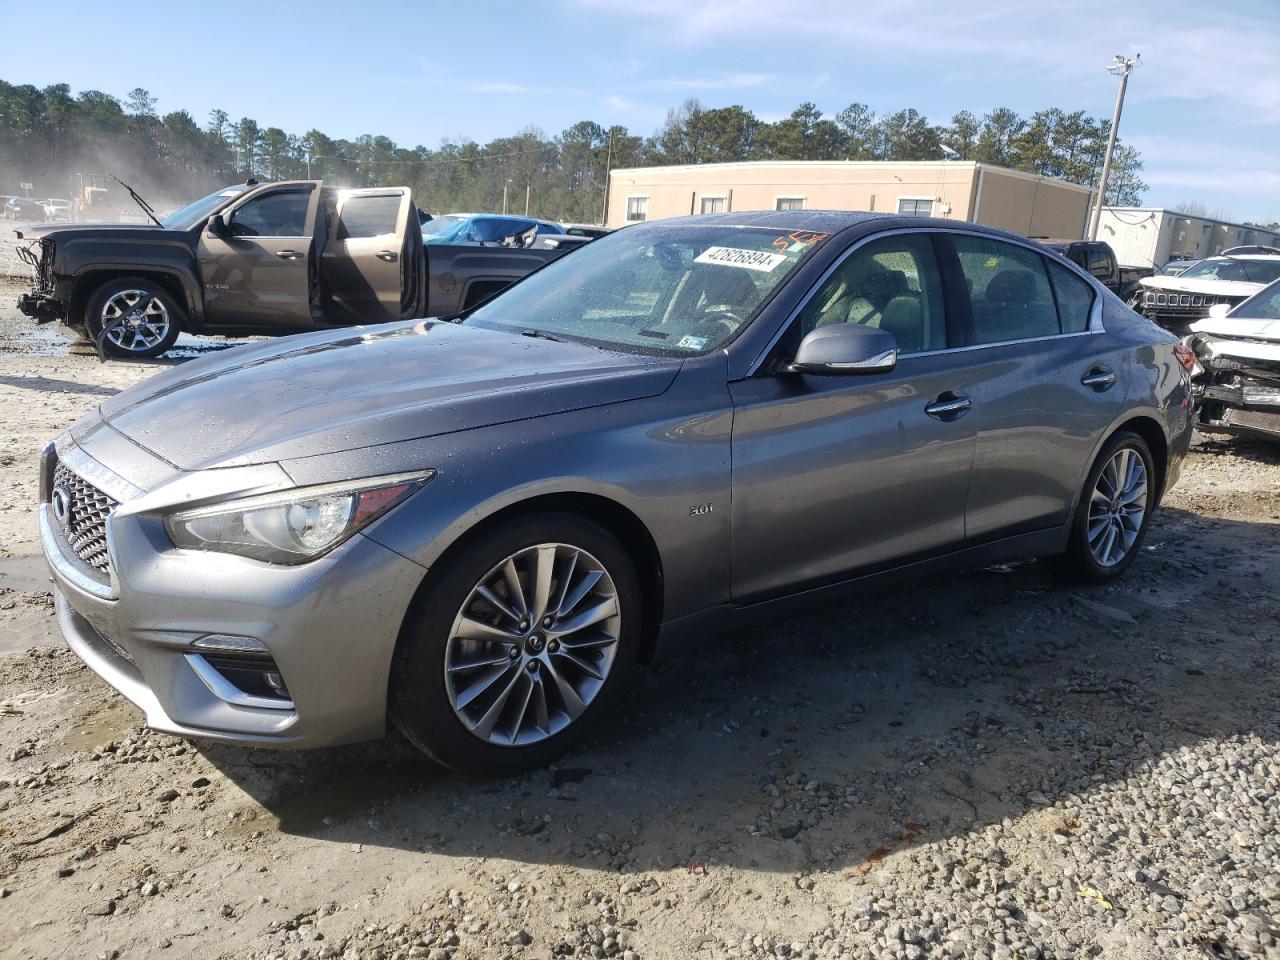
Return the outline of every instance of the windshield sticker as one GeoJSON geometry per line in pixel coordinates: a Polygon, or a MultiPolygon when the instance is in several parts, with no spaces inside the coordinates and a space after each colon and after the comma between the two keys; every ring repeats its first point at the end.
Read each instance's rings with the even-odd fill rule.
{"type": "Polygon", "coordinates": [[[689,335],[685,335],[677,342],[676,347],[683,349],[698,350],[703,348],[709,340],[709,337],[704,337],[689,335]]]}
{"type": "Polygon", "coordinates": [[[693,262],[738,267],[761,272],[770,272],[788,259],[784,254],[737,248],[714,246],[709,248],[695,258],[693,262]]]}

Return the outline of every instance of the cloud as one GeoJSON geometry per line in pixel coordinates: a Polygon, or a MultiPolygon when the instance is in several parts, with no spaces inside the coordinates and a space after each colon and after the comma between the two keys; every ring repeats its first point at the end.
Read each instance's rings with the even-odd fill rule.
{"type": "Polygon", "coordinates": [[[653,92],[694,92],[728,90],[735,90],[766,85],[776,80],[778,75],[771,73],[758,73],[735,72],[702,76],[688,77],[664,78],[635,84],[631,89],[653,92]]]}
{"type": "Polygon", "coordinates": [[[796,44],[805,63],[815,63],[839,54],[908,65],[899,56],[908,51],[914,66],[942,75],[949,68],[969,69],[978,61],[988,81],[994,73],[1010,84],[1019,76],[1055,77],[1074,102],[1087,95],[1106,103],[1111,85],[1101,73],[1111,54],[1143,52],[1143,61],[1130,86],[1132,100],[1173,100],[1240,109],[1239,121],[1248,124],[1280,124],[1280,84],[1275,78],[1280,56],[1280,25],[1269,2],[1256,9],[1217,6],[1208,18],[1201,3],[1186,2],[1184,17],[1177,2],[1110,4],[1080,0],[991,0],[961,10],[948,0],[863,0],[854,8],[836,0],[723,0],[693,5],[686,0],[561,0],[599,20],[612,17],[628,20],[641,40],[695,49],[720,50],[756,44],[775,53],[766,63],[795,62],[796,44]]]}

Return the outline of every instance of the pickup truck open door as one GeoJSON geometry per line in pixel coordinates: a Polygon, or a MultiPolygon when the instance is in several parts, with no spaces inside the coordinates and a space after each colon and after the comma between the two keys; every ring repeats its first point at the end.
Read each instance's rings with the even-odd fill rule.
{"type": "Polygon", "coordinates": [[[323,224],[317,226],[320,308],[326,322],[339,325],[379,323],[425,316],[427,288],[425,252],[421,235],[419,217],[408,188],[388,187],[337,191],[326,189],[321,204],[324,209],[323,224]]]}
{"type": "Polygon", "coordinates": [[[197,242],[196,255],[204,296],[204,320],[207,325],[226,329],[243,328],[281,332],[313,328],[312,264],[322,188],[319,181],[292,181],[266,185],[250,190],[210,220],[197,242]]]}

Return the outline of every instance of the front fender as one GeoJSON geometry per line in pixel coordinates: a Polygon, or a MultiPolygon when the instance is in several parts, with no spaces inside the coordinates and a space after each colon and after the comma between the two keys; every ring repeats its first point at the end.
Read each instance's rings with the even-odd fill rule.
{"type": "Polygon", "coordinates": [[[107,242],[91,238],[76,238],[56,241],[54,268],[55,277],[61,277],[72,289],[71,301],[82,305],[100,281],[114,276],[141,276],[162,279],[170,289],[180,289],[188,320],[187,328],[196,331],[202,329],[204,321],[203,295],[193,250],[182,234],[176,234],[174,239],[124,239],[107,242]]]}
{"type": "Polygon", "coordinates": [[[724,358],[718,357],[710,364],[684,368],[665,395],[339,454],[284,461],[282,466],[298,484],[326,482],[336,477],[377,476],[406,470],[435,469],[439,474],[414,497],[365,531],[366,535],[428,568],[478,525],[506,509],[548,494],[600,497],[632,513],[656,544],[664,576],[664,617],[674,618],[729,599],[730,469],[731,408],[724,378],[724,358]]]}

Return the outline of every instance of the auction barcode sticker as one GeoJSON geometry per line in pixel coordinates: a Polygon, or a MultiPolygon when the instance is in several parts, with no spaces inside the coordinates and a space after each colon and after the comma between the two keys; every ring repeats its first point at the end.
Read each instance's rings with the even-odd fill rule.
{"type": "Polygon", "coordinates": [[[764,272],[770,272],[787,260],[787,255],[763,251],[714,246],[709,248],[695,258],[693,262],[732,266],[764,272]]]}

